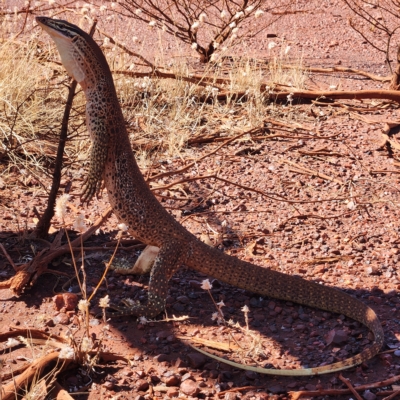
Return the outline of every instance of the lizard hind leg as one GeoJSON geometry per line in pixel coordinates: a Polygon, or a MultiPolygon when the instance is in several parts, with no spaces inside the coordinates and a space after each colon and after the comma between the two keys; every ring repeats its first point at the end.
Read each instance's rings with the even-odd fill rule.
{"type": "Polygon", "coordinates": [[[179,242],[171,241],[161,247],[158,253],[151,271],[148,294],[148,301],[142,304],[138,301],[134,302],[128,307],[110,306],[118,312],[107,313],[107,317],[112,317],[132,315],[139,317],[142,316],[151,318],[156,316],[164,310],[168,291],[168,283],[173,274],[177,271],[184,260],[185,255],[179,242]]]}

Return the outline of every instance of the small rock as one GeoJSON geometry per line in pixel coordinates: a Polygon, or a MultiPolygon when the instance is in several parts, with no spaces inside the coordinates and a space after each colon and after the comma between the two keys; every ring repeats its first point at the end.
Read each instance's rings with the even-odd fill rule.
{"type": "Polygon", "coordinates": [[[375,304],[379,304],[378,305],[383,303],[383,299],[379,297],[375,296],[369,296],[368,300],[369,298],[369,300],[374,302],[375,304]]]}
{"type": "Polygon", "coordinates": [[[63,308],[66,311],[71,311],[75,309],[78,303],[78,297],[76,294],[72,293],[62,293],[64,294],[59,294],[53,297],[53,299],[54,305],[56,310],[59,311],[63,308]]]}
{"type": "Polygon", "coordinates": [[[304,331],[305,327],[305,325],[303,324],[298,324],[294,326],[294,330],[297,331],[304,331]]]}
{"type": "Polygon", "coordinates": [[[162,331],[158,331],[156,334],[157,338],[161,339],[165,339],[166,338],[170,335],[170,332],[168,331],[164,330],[162,331]]]}
{"type": "Polygon", "coordinates": [[[138,391],[147,391],[149,387],[149,383],[145,380],[141,379],[138,379],[136,382],[136,387],[138,391]]]}
{"type": "Polygon", "coordinates": [[[156,384],[160,382],[162,380],[156,375],[152,375],[150,378],[153,384],[156,384]]]}
{"type": "Polygon", "coordinates": [[[122,372],[123,375],[129,377],[131,377],[133,375],[133,371],[128,367],[126,368],[124,368],[124,370],[122,372]]]}
{"type": "Polygon", "coordinates": [[[59,313],[58,315],[53,318],[53,321],[55,325],[59,324],[64,325],[68,325],[69,323],[69,318],[67,314],[63,313],[59,313]]]}
{"type": "Polygon", "coordinates": [[[194,379],[191,373],[187,372],[182,375],[181,380],[182,382],[188,379],[194,379]]]}
{"type": "Polygon", "coordinates": [[[252,371],[245,371],[245,375],[247,379],[251,380],[255,380],[257,377],[258,376],[256,372],[252,371]]]}
{"type": "Polygon", "coordinates": [[[400,357],[400,350],[395,350],[394,353],[395,356],[400,357]]]}
{"type": "Polygon", "coordinates": [[[224,396],[224,400],[236,400],[237,398],[237,394],[234,392],[226,392],[224,396]]]}
{"type": "Polygon", "coordinates": [[[143,379],[146,375],[146,373],[142,370],[139,370],[135,371],[137,375],[140,379],[143,379]]]}
{"type": "Polygon", "coordinates": [[[369,390],[366,390],[363,394],[363,398],[366,400],[375,400],[377,397],[374,393],[369,390]]]}
{"type": "Polygon", "coordinates": [[[189,362],[190,366],[191,366],[196,369],[198,369],[200,368],[204,365],[207,360],[206,356],[202,355],[204,354],[196,353],[190,353],[187,355],[189,362]]]}
{"type": "Polygon", "coordinates": [[[215,379],[217,378],[219,374],[217,370],[214,369],[209,371],[209,376],[211,379],[215,379]]]}
{"type": "Polygon", "coordinates": [[[184,304],[188,304],[190,303],[190,299],[186,296],[182,295],[183,296],[178,296],[177,299],[177,301],[184,304]]]}
{"type": "Polygon", "coordinates": [[[199,389],[197,383],[193,381],[188,379],[181,383],[180,388],[181,391],[185,394],[189,396],[195,396],[199,391],[199,389]]]}
{"type": "Polygon", "coordinates": [[[165,379],[165,382],[166,386],[178,386],[181,382],[181,380],[179,376],[175,375],[171,375],[165,379]]]}
{"type": "Polygon", "coordinates": [[[155,362],[158,362],[169,361],[169,359],[168,355],[164,354],[160,354],[158,355],[153,358],[155,362]]]}
{"type": "Polygon", "coordinates": [[[285,392],[285,388],[280,385],[276,385],[268,387],[268,391],[269,391],[274,394],[284,393],[285,392]]]}
{"type": "Polygon", "coordinates": [[[55,325],[54,321],[52,320],[54,319],[50,319],[45,322],[45,326],[50,327],[54,327],[55,325]]]}
{"type": "Polygon", "coordinates": [[[167,391],[167,395],[169,398],[178,397],[179,395],[179,389],[177,388],[169,388],[167,391]]]}
{"type": "Polygon", "coordinates": [[[378,266],[374,265],[372,266],[368,266],[365,268],[365,272],[369,275],[379,275],[380,271],[380,268],[378,266]]]}
{"type": "Polygon", "coordinates": [[[108,390],[112,390],[115,386],[113,382],[107,381],[103,384],[103,387],[108,390]]]}
{"type": "Polygon", "coordinates": [[[326,335],[324,337],[325,340],[327,345],[329,345],[332,343],[336,344],[340,344],[348,341],[348,335],[346,331],[337,329],[339,330],[332,330],[326,335]]]}
{"type": "Polygon", "coordinates": [[[202,282],[200,282],[196,280],[190,280],[189,282],[189,286],[193,288],[200,289],[202,285],[202,282]]]}

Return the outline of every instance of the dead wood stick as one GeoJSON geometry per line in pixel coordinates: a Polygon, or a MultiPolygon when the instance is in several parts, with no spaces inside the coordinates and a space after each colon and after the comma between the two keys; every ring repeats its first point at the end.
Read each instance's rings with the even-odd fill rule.
{"type": "MultiPolygon", "coordinates": [[[[4,374],[0,375],[0,381],[3,382],[8,380],[24,372],[31,364],[30,360],[29,362],[27,362],[17,368],[13,369],[12,371],[7,373],[2,373],[4,374]]],[[[7,365],[8,368],[11,368],[10,365],[7,365]]],[[[5,368],[3,365],[3,369],[5,368]]]]}
{"type": "Polygon", "coordinates": [[[213,178],[232,185],[261,195],[274,201],[284,202],[292,204],[303,204],[324,202],[333,201],[344,201],[348,199],[344,198],[337,198],[317,200],[289,200],[283,197],[279,198],[268,194],[267,193],[254,188],[236,183],[224,178],[220,177],[214,173],[210,175],[205,175],[187,178],[165,185],[151,188],[152,191],[158,190],[162,190],[167,189],[173,186],[191,181],[213,178]]]}
{"type": "Polygon", "coordinates": [[[51,397],[56,400],[73,400],[73,397],[56,381],[55,380],[53,387],[53,388],[51,391],[51,397]]]}
{"type": "Polygon", "coordinates": [[[398,395],[400,394],[400,390],[397,390],[395,391],[391,394],[383,399],[384,400],[389,400],[393,399],[398,395]]]}
{"type": "Polygon", "coordinates": [[[336,178],[333,178],[323,173],[304,167],[299,164],[292,162],[288,160],[283,160],[280,162],[287,164],[294,166],[294,167],[312,174],[312,175],[317,176],[326,180],[329,180],[339,184],[341,185],[345,184],[342,181],[336,178]]]}
{"type": "Polygon", "coordinates": [[[348,387],[351,392],[356,398],[358,400],[363,400],[362,398],[357,392],[354,388],[349,379],[345,378],[341,373],[338,378],[348,387]]]}
{"type": "Polygon", "coordinates": [[[312,100],[312,104],[321,107],[337,107],[345,109],[346,111],[353,112],[367,112],[378,111],[382,109],[381,107],[359,107],[349,106],[349,105],[337,102],[324,102],[316,100],[312,100]]]}
{"type": "MultiPolygon", "coordinates": [[[[329,389],[325,390],[305,391],[298,391],[296,392],[292,391],[288,392],[292,400],[300,399],[300,397],[307,396],[311,397],[314,396],[337,395],[344,395],[350,393],[350,389],[329,389]]],[[[376,382],[368,384],[361,385],[354,388],[355,390],[360,392],[369,389],[373,389],[386,386],[392,385],[400,380],[400,375],[398,375],[385,380],[376,382]]]]}
{"type": "Polygon", "coordinates": [[[18,267],[16,266],[6,250],[2,244],[0,244],[0,248],[2,249],[3,253],[6,257],[10,264],[11,264],[15,271],[18,271],[18,267]]]}
{"type": "MultiPolygon", "coordinates": [[[[289,95],[293,100],[300,99],[317,99],[323,97],[333,99],[349,99],[353,100],[372,99],[377,99],[388,100],[400,103],[400,91],[381,89],[383,90],[365,90],[343,91],[329,91],[305,90],[295,89],[288,91],[285,87],[285,91],[279,91],[279,86],[273,91],[264,84],[259,88],[262,93],[268,91],[270,99],[275,100],[286,100],[289,95]]],[[[236,98],[244,99],[248,97],[248,93],[244,91],[235,92],[227,91],[222,91],[214,95],[203,95],[198,98],[199,101],[207,101],[212,100],[225,101],[229,98],[236,98]]]]}
{"type": "Polygon", "coordinates": [[[66,339],[56,335],[51,335],[44,332],[38,329],[31,328],[21,329],[11,326],[11,331],[0,333],[0,342],[4,342],[10,338],[14,338],[19,336],[28,337],[26,338],[45,339],[43,340],[51,339],[59,341],[61,343],[67,343],[66,339]]]}
{"type": "Polygon", "coordinates": [[[372,174],[400,174],[400,170],[373,170],[369,172],[372,174]]]}
{"type": "Polygon", "coordinates": [[[299,153],[304,155],[315,156],[343,156],[343,154],[336,152],[330,151],[329,149],[323,148],[324,149],[319,149],[310,151],[302,150],[298,150],[299,153]]]}
{"type": "Polygon", "coordinates": [[[335,66],[330,68],[322,68],[312,67],[289,65],[282,65],[281,67],[285,69],[298,69],[315,73],[332,73],[339,72],[359,75],[364,76],[372,80],[382,82],[391,82],[391,76],[382,76],[374,74],[361,70],[351,68],[343,67],[339,67],[335,66]]]}
{"type": "Polygon", "coordinates": [[[200,161],[214,154],[220,150],[221,148],[234,141],[247,134],[253,134],[261,130],[259,129],[261,128],[255,128],[248,131],[244,131],[233,137],[225,140],[225,142],[219,146],[214,150],[200,157],[193,162],[182,168],[178,170],[172,171],[170,171],[151,176],[149,179],[150,181],[161,178],[166,176],[178,174],[183,172],[194,166],[200,161]]]}
{"type": "MultiPolygon", "coordinates": [[[[44,369],[51,363],[58,361],[59,353],[60,352],[56,351],[48,354],[38,359],[33,361],[27,369],[21,374],[16,377],[10,382],[1,388],[1,396],[0,396],[2,400],[13,400],[19,390],[29,385],[32,380],[36,377],[39,377],[44,369]]],[[[63,368],[71,360],[62,360],[64,361],[60,367],[63,368]]]]}

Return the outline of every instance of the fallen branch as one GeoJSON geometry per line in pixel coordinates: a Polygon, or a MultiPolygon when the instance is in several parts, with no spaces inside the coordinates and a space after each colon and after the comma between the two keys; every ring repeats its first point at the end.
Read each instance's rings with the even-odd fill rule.
{"type": "MultiPolygon", "coordinates": [[[[291,396],[291,400],[296,400],[302,397],[324,396],[333,395],[345,395],[351,393],[350,389],[328,389],[326,390],[304,391],[296,391],[298,392],[291,391],[287,393],[291,396]]],[[[394,384],[400,380],[400,374],[389,379],[372,383],[358,386],[353,388],[358,392],[362,392],[366,390],[388,386],[394,384]]]]}
{"type": "Polygon", "coordinates": [[[339,379],[348,387],[351,392],[356,398],[358,400],[363,400],[361,396],[360,396],[354,388],[349,379],[345,378],[340,372],[339,377],[339,379]]]}
{"type": "MultiPolygon", "coordinates": [[[[26,387],[31,383],[34,378],[38,378],[42,373],[44,369],[52,363],[57,363],[59,359],[59,351],[54,351],[38,359],[33,361],[24,372],[17,376],[13,378],[13,380],[7,384],[3,385],[1,389],[0,396],[2,400],[14,400],[19,390],[26,387]]],[[[62,368],[72,360],[63,360],[61,368],[62,368]]]]}
{"type": "Polygon", "coordinates": [[[152,187],[151,189],[152,191],[159,190],[163,190],[168,189],[173,186],[192,181],[205,179],[212,178],[240,188],[249,191],[254,192],[274,201],[285,202],[291,204],[301,204],[316,203],[332,201],[344,201],[349,199],[343,198],[322,199],[314,200],[290,200],[282,196],[279,198],[257,189],[247,186],[239,184],[224,178],[220,177],[216,174],[209,175],[204,175],[193,177],[185,178],[181,180],[170,183],[162,186],[152,187]]]}
{"type": "MultiPolygon", "coordinates": [[[[268,92],[269,98],[272,100],[287,100],[290,95],[291,101],[295,100],[308,99],[313,100],[322,98],[335,99],[348,99],[352,100],[375,99],[379,99],[388,100],[400,103],[400,91],[390,90],[366,90],[344,91],[324,91],[304,90],[296,89],[279,91],[279,86],[273,89],[263,83],[260,88],[260,92],[268,92]]],[[[246,100],[249,95],[246,91],[233,92],[229,91],[223,91],[214,95],[207,94],[198,97],[198,101],[227,101],[228,98],[246,100]]]]}
{"type": "Polygon", "coordinates": [[[292,162],[288,160],[282,160],[281,162],[292,166],[296,168],[301,171],[305,172],[308,174],[319,177],[323,179],[327,180],[343,185],[344,183],[340,180],[336,178],[331,177],[323,173],[304,167],[299,164],[292,162]]]}
{"type": "Polygon", "coordinates": [[[352,74],[359,75],[363,76],[375,81],[384,82],[390,82],[392,78],[391,76],[382,76],[374,74],[361,70],[351,68],[343,67],[339,67],[335,66],[330,68],[325,68],[307,67],[301,66],[301,67],[293,65],[282,65],[281,67],[284,69],[293,69],[306,71],[314,73],[332,73],[339,72],[352,74]]]}

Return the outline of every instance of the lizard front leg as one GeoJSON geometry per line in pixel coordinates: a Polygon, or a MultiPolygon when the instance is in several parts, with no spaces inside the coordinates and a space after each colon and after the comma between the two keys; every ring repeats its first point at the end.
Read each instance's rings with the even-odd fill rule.
{"type": "Polygon", "coordinates": [[[88,173],[84,183],[81,199],[82,203],[90,201],[94,195],[99,193],[101,188],[101,183],[103,179],[103,174],[107,158],[109,143],[109,135],[106,126],[106,119],[97,117],[92,119],[87,109],[87,124],[90,135],[92,139],[92,145],[90,157],[90,163],[88,173]]]}
{"type": "Polygon", "coordinates": [[[138,301],[128,307],[111,306],[111,308],[118,310],[117,312],[106,313],[107,317],[113,317],[131,315],[149,317],[154,317],[161,313],[164,310],[168,291],[168,283],[173,274],[177,271],[183,261],[183,252],[181,249],[181,244],[176,241],[171,241],[161,247],[151,271],[148,294],[148,299],[146,303],[142,304],[138,301]]]}

